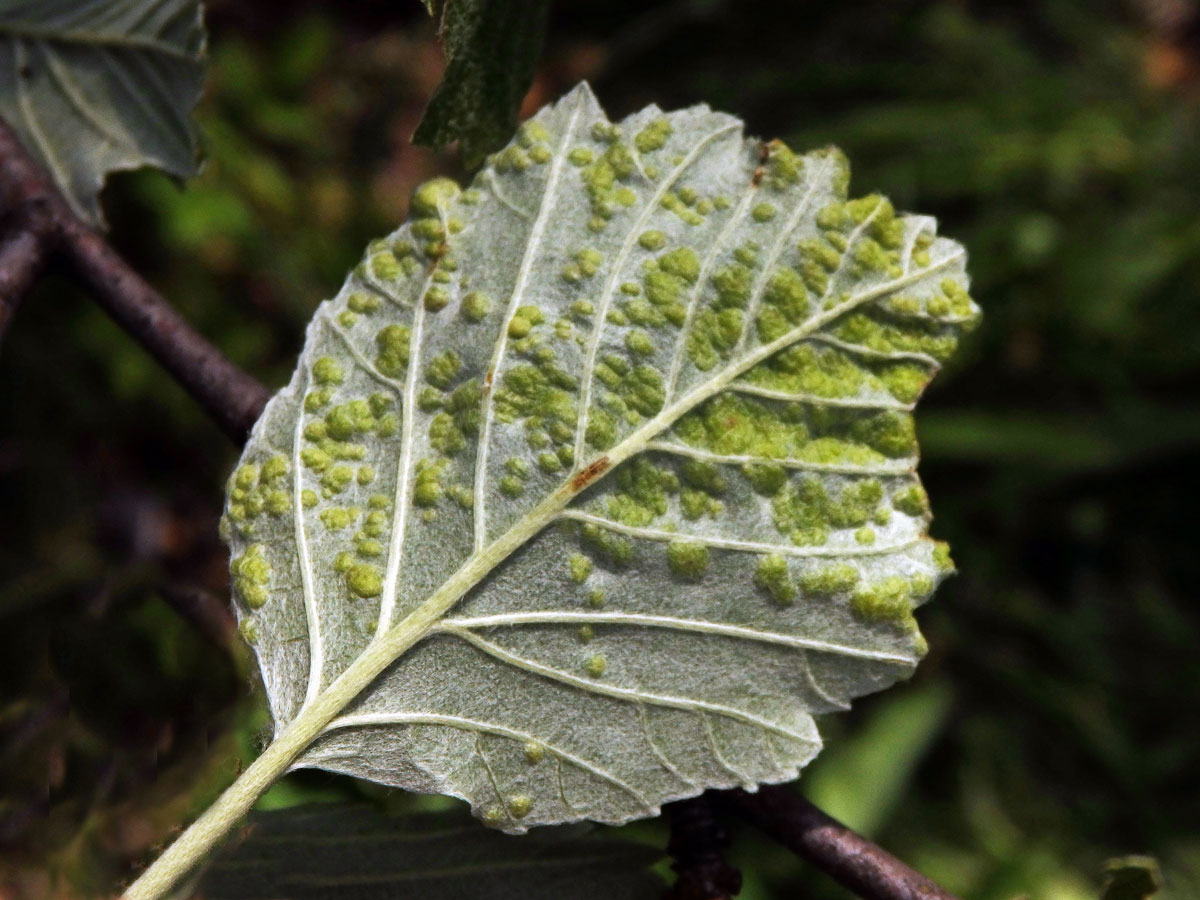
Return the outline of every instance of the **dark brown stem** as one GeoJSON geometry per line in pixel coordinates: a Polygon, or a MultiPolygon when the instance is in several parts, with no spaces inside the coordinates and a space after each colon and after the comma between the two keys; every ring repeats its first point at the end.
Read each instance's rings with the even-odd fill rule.
{"type": "Polygon", "coordinates": [[[741,873],[724,859],[724,852],[729,842],[728,830],[716,817],[710,797],[706,794],[667,805],[666,812],[672,825],[667,851],[673,859],[672,868],[677,874],[676,882],[664,895],[664,900],[731,900],[741,888],[741,873]]]}
{"type": "Polygon", "coordinates": [[[954,896],[937,884],[909,867],[878,846],[826,814],[801,796],[783,786],[762,786],[755,795],[739,790],[723,792],[722,801],[769,836],[828,875],[844,887],[866,900],[958,900],[954,896]]]}
{"type": "Polygon", "coordinates": [[[44,236],[23,227],[6,239],[0,247],[0,342],[4,337],[20,300],[27,294],[46,264],[49,253],[49,243],[44,236]]]}
{"type": "MultiPolygon", "coordinates": [[[[0,193],[18,235],[29,235],[15,251],[11,280],[15,287],[27,289],[41,264],[36,257],[56,250],[114,320],[130,333],[197,401],[231,439],[241,445],[269,397],[267,389],[225,357],[216,347],[200,335],[143,279],[126,264],[101,235],[77,218],[4,121],[0,121],[0,193]]],[[[14,295],[0,294],[5,308],[11,313],[14,295]]]]}

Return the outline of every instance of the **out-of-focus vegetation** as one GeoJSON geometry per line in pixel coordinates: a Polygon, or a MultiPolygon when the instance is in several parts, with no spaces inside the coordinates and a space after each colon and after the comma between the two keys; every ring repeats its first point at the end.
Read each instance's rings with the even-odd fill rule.
{"type": "MultiPolygon", "coordinates": [[[[1187,1],[986,3],[961,0],[786,5],[762,0],[575,1],[555,8],[529,110],[587,76],[614,117],[653,101],[667,108],[703,101],[746,118],[753,132],[804,147],[836,141],[854,160],[854,184],[939,216],[943,231],[966,243],[985,320],[955,366],[936,381],[917,418],[938,537],[951,540],[961,572],[921,616],[933,651],[912,681],[823,724],[829,745],[798,788],[968,900],[1097,898],[1104,858],[1150,852],[1162,860],[1169,898],[1200,896],[1199,579],[1193,516],[1200,476],[1200,13],[1187,1]]],[[[104,894],[156,843],[250,759],[264,716],[247,656],[207,608],[227,595],[226,560],[215,533],[222,486],[235,451],[169,379],[65,281],[50,278],[23,305],[0,353],[0,828],[5,898],[104,894]]],[[[105,194],[114,243],[206,334],[263,381],[278,386],[291,369],[305,322],[372,238],[394,226],[416,181],[458,165],[408,143],[443,66],[432,26],[421,7],[348,0],[338,5],[212,3],[210,89],[199,110],[209,164],[183,191],[153,172],[120,176],[105,194]]],[[[846,895],[747,829],[734,840],[749,899],[846,895]]],[[[342,779],[313,774],[285,781],[268,796],[269,806],[362,792],[342,779]]],[[[664,844],[661,822],[626,829],[664,844]]],[[[427,809],[431,801],[391,796],[389,803],[427,809]]]]}

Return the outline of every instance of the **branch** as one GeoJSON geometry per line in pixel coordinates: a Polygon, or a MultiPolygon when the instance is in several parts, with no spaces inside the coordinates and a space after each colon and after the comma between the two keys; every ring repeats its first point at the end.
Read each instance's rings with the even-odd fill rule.
{"type": "Polygon", "coordinates": [[[730,842],[726,827],[715,817],[711,795],[704,794],[697,797],[669,804],[665,809],[672,825],[667,851],[674,860],[671,867],[677,874],[676,882],[664,896],[664,900],[729,900],[739,892],[742,880],[740,872],[725,860],[724,851],[730,842]]]}
{"type": "Polygon", "coordinates": [[[844,887],[867,900],[958,900],[954,895],[894,857],[878,846],[826,814],[801,796],[784,787],[767,785],[752,794],[739,790],[722,792],[722,801],[769,836],[828,875],[844,887]]]}
{"type": "Polygon", "coordinates": [[[77,218],[7,124],[0,120],[0,193],[18,231],[0,254],[0,331],[18,298],[29,287],[51,252],[57,252],[94,295],[98,303],[180,383],[235,443],[242,444],[270,395],[264,386],[227,359],[217,348],[196,332],[152,287],[126,264],[101,235],[77,218]]]}

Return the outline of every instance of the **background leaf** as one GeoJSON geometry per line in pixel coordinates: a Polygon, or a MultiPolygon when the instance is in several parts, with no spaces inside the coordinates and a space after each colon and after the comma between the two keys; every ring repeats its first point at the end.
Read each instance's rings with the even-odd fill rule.
{"type": "Polygon", "coordinates": [[[951,567],[944,549],[924,537],[929,512],[917,476],[911,405],[978,312],[966,292],[963,248],[936,235],[929,217],[901,216],[878,194],[847,201],[848,164],[833,148],[798,157],[783,145],[744,140],[738,120],[700,106],[666,115],[652,106],[614,127],[584,84],[531,120],[464,193],[444,178],[416,191],[413,222],[371,247],[338,296],[317,310],[294,380],[268,405],[231,480],[226,522],[243,632],[255,646],[278,729],[297,718],[375,642],[416,642],[297,761],[414,790],[464,796],[486,822],[508,830],[584,818],[616,823],[656,813],[661,802],[713,787],[790,780],[821,746],[812,717],[907,675],[925,649],[912,613],[951,567]]]}
{"type": "Polygon", "coordinates": [[[199,0],[0,0],[0,113],[15,128],[27,148],[45,165],[77,214],[96,225],[104,221],[97,197],[109,172],[154,165],[182,178],[196,173],[198,166],[197,132],[189,117],[203,86],[205,37],[199,0]]]}
{"type": "Polygon", "coordinates": [[[459,140],[465,163],[473,168],[485,154],[504,145],[515,129],[520,105],[531,84],[544,37],[549,0],[447,0],[441,7],[443,44],[449,65],[412,138],[415,143],[436,148],[459,140]]]}
{"type": "Polygon", "coordinates": [[[218,853],[200,878],[199,892],[207,900],[367,900],[398,897],[436,897],[445,900],[553,900],[558,898],[652,900],[661,894],[663,884],[649,868],[662,855],[650,846],[589,836],[587,827],[575,826],[544,830],[518,840],[483,829],[464,814],[445,812],[390,818],[368,807],[308,806],[254,815],[243,837],[218,853]]]}

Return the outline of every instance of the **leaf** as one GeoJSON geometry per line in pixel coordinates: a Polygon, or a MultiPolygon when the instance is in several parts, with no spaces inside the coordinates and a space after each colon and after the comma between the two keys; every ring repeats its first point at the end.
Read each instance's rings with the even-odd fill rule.
{"type": "Polygon", "coordinates": [[[1110,859],[1105,862],[1104,869],[1105,878],[1100,900],[1147,900],[1162,889],[1163,881],[1159,865],[1155,857],[1143,856],[1130,856],[1110,859]]]}
{"type": "Polygon", "coordinates": [[[218,853],[200,880],[200,895],[207,900],[366,900],[401,896],[453,898],[457,900],[557,900],[561,898],[621,898],[653,900],[662,894],[662,882],[649,868],[661,856],[653,847],[622,841],[604,840],[589,836],[584,826],[540,830],[535,836],[519,840],[483,829],[464,815],[448,813],[419,814],[393,819],[365,807],[294,807],[253,816],[243,839],[218,853]]]}
{"type": "Polygon", "coordinates": [[[548,0],[446,0],[442,7],[441,31],[449,64],[412,138],[418,144],[437,148],[458,140],[467,166],[476,166],[485,154],[502,146],[514,130],[520,105],[533,80],[535,66],[541,50],[549,6],[548,0]]]}
{"type": "Polygon", "coordinates": [[[614,127],[583,84],[526,124],[465,191],[441,178],[415,192],[413,221],[372,246],[336,297],[317,309],[293,381],[269,403],[232,478],[225,522],[242,630],[256,649],[278,734],[308,734],[348,702],[296,762],[413,790],[466,797],[484,821],[508,831],[585,818],[614,823],[654,814],[662,802],[713,787],[789,781],[820,749],[813,718],[908,675],[925,649],[912,613],[951,567],[945,548],[927,539],[928,506],[917,476],[911,405],[978,311],[966,293],[963,248],[935,235],[932,218],[898,215],[877,194],[846,202],[848,164],[834,148],[797,156],[781,144],[744,140],[740,121],[700,106],[665,115],[652,106],[614,127]]]}
{"type": "Polygon", "coordinates": [[[97,196],[109,172],[152,165],[180,177],[194,175],[198,167],[198,138],[189,115],[203,88],[205,39],[200,0],[0,0],[0,93],[0,114],[17,132],[26,148],[44,165],[76,213],[93,224],[104,223],[97,196]]]}

